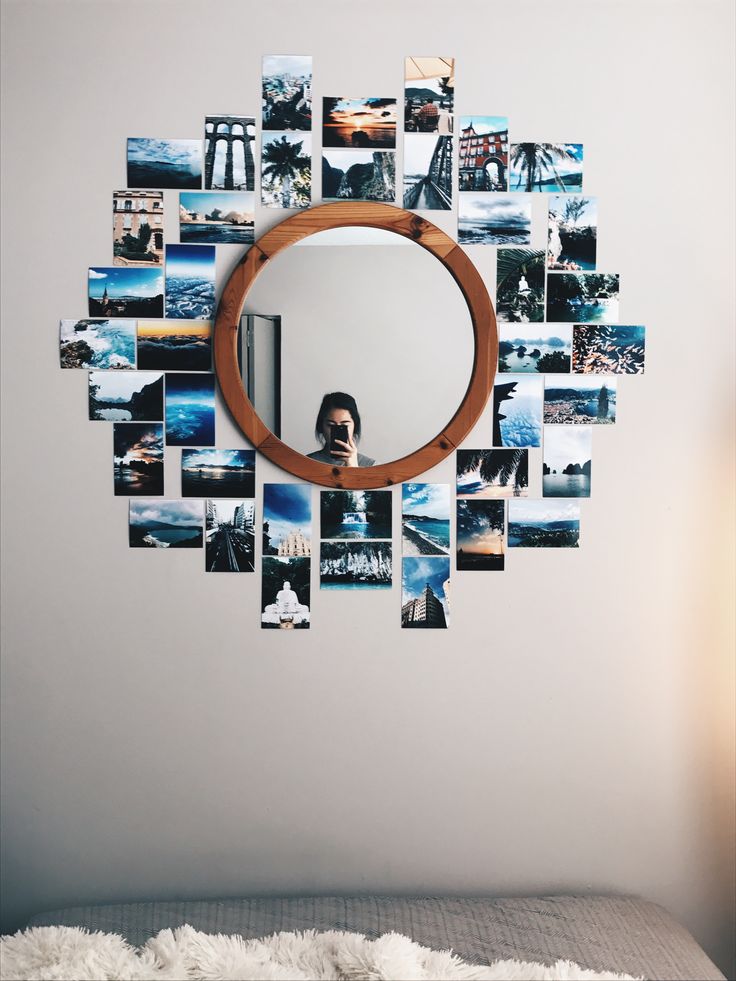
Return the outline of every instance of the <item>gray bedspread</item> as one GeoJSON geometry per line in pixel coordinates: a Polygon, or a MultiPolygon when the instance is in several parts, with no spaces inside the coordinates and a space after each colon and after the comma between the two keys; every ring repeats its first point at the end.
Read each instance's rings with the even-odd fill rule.
{"type": "Polygon", "coordinates": [[[188,924],[207,933],[240,934],[249,939],[277,932],[307,929],[354,931],[373,938],[394,930],[434,949],[452,949],[464,959],[480,964],[508,958],[551,963],[562,957],[589,969],[615,971],[651,979],[701,979],[707,981],[725,978],[686,930],[658,905],[631,897],[573,896],[503,899],[440,897],[434,898],[367,897],[263,898],[176,902],[150,902],[69,908],[33,916],[28,925],[68,925],[121,934],[137,947],[163,928],[188,924]]]}

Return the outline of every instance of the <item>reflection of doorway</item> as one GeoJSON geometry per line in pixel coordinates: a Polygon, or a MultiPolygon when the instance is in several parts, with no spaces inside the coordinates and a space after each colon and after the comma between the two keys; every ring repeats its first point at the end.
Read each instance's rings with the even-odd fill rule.
{"type": "Polygon", "coordinates": [[[241,318],[240,340],[238,349],[240,369],[247,395],[264,424],[280,439],[281,432],[281,316],[245,314],[241,318]]]}

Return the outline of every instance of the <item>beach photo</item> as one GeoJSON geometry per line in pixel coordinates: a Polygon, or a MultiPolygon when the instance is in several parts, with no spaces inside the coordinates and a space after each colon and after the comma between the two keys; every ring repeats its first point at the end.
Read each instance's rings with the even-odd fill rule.
{"type": "Polygon", "coordinates": [[[215,439],[215,412],[214,375],[179,373],[170,373],[166,375],[165,400],[166,445],[214,447],[215,439]]]}
{"type": "Polygon", "coordinates": [[[211,449],[183,449],[181,461],[181,488],[183,497],[229,498],[253,498],[255,494],[255,450],[230,449],[211,449]]]}
{"type": "Polygon", "coordinates": [[[645,327],[638,325],[621,325],[617,326],[603,325],[575,325],[573,329],[572,352],[573,372],[585,374],[640,374],[644,373],[645,355],[645,327]]]}
{"type": "Polygon", "coordinates": [[[504,192],[508,191],[508,118],[504,116],[460,116],[459,173],[459,191],[485,191],[504,192]]]}
{"type": "Polygon", "coordinates": [[[458,499],[500,499],[528,495],[528,449],[511,448],[507,449],[456,450],[456,491],[458,499]]]}
{"type": "Polygon", "coordinates": [[[261,607],[261,627],[267,629],[307,629],[310,625],[310,606],[311,588],[310,584],[311,562],[307,557],[294,557],[264,556],[262,560],[261,607]]]}
{"type": "Polygon", "coordinates": [[[554,270],[593,270],[596,266],[597,240],[597,199],[580,195],[554,195],[549,198],[548,213],[548,229],[547,268],[554,270]]]}
{"type": "Polygon", "coordinates": [[[405,557],[402,562],[402,599],[401,622],[402,628],[426,628],[441,629],[449,627],[449,601],[450,559],[448,555],[443,557],[405,557]]]}
{"type": "Polygon", "coordinates": [[[522,198],[489,193],[464,192],[459,195],[458,216],[458,241],[463,244],[506,245],[526,245],[530,244],[531,226],[531,205],[522,198]]]}
{"type": "Polygon", "coordinates": [[[159,191],[137,191],[124,190],[113,192],[113,265],[162,265],[164,256],[164,222],[163,193],[159,191]]]}
{"type": "Polygon", "coordinates": [[[505,505],[503,501],[479,500],[458,500],[456,504],[457,518],[457,534],[456,567],[459,571],[504,571],[504,547],[505,505]]]}
{"type": "Polygon", "coordinates": [[[615,423],[616,418],[617,385],[615,377],[602,379],[597,377],[571,375],[564,379],[545,379],[543,422],[547,424],[579,424],[583,423],[603,425],[615,423]]]}
{"type": "Polygon", "coordinates": [[[510,157],[511,171],[509,189],[513,191],[534,192],[580,192],[582,186],[583,144],[546,144],[520,143],[511,145],[510,157]]]}
{"type": "Polygon", "coordinates": [[[264,134],[261,158],[261,202],[264,206],[280,208],[308,208],[311,202],[311,154],[312,142],[310,134],[303,135],[281,134],[271,136],[264,134]]]}
{"type": "Polygon", "coordinates": [[[580,506],[572,502],[556,502],[541,500],[509,501],[508,530],[508,547],[579,547],[580,516],[580,506]]]}
{"type": "Polygon", "coordinates": [[[210,245],[196,245],[168,244],[166,248],[166,318],[178,319],[210,320],[214,318],[215,306],[215,247],[210,245]]]}
{"type": "Polygon", "coordinates": [[[572,325],[557,325],[550,327],[545,324],[537,324],[533,326],[500,323],[498,328],[499,334],[499,354],[498,373],[566,374],[571,371],[572,325]]]}
{"type": "Polygon", "coordinates": [[[134,371],[89,371],[89,420],[122,421],[164,421],[164,377],[162,373],[134,371]]]}
{"type": "Polygon", "coordinates": [[[554,323],[580,323],[617,322],[619,315],[619,274],[612,274],[575,272],[565,273],[553,273],[547,276],[547,321],[554,323]]]}
{"type": "Polygon", "coordinates": [[[493,435],[492,442],[494,447],[536,447],[541,445],[542,410],[543,400],[543,378],[524,374],[512,376],[507,374],[502,381],[498,381],[494,384],[493,397],[493,435]]]}
{"type": "Polygon", "coordinates": [[[136,320],[85,319],[81,320],[66,319],[60,321],[60,363],[62,368],[123,369],[136,369],[136,320]]]}
{"type": "Polygon", "coordinates": [[[368,98],[323,97],[323,118],[322,131],[324,147],[355,149],[394,149],[396,145],[397,111],[396,99],[375,97],[368,98]]]}
{"type": "Polygon", "coordinates": [[[205,190],[254,191],[254,166],[253,149],[256,132],[254,117],[226,115],[205,116],[205,141],[204,186],[205,190]]]}
{"type": "Polygon", "coordinates": [[[548,425],[544,429],[543,468],[543,497],[590,497],[591,485],[592,428],[588,426],[582,427],[548,425]]]}
{"type": "Polygon", "coordinates": [[[263,556],[297,557],[311,555],[312,525],[311,485],[301,484],[268,483],[263,486],[263,556]]]}
{"type": "Polygon", "coordinates": [[[203,544],[203,506],[201,501],[194,502],[153,499],[142,499],[129,501],[129,543],[131,547],[158,548],[201,548],[203,544]]]}
{"type": "Polygon", "coordinates": [[[127,138],[127,184],[129,188],[180,189],[196,189],[202,187],[202,140],[169,140],[145,138],[127,138]]]}
{"type": "Polygon", "coordinates": [[[428,483],[409,483],[402,484],[402,547],[404,556],[450,555],[450,484],[428,483]]]}
{"type": "Polygon", "coordinates": [[[241,244],[252,244],[254,240],[254,192],[206,192],[180,192],[179,200],[180,241],[184,243],[241,244]]]}
{"type": "Polygon", "coordinates": [[[390,491],[328,491],[320,491],[320,538],[325,539],[392,539],[392,495],[390,491]]]}
{"type": "Polygon", "coordinates": [[[270,131],[310,131],[312,124],[312,60],[311,56],[265,55],[262,64],[262,129],[270,131]]]}
{"type": "Polygon", "coordinates": [[[166,371],[193,371],[210,372],[212,368],[212,336],[213,326],[211,321],[191,320],[178,320],[170,322],[164,320],[152,321],[140,320],[137,329],[137,345],[138,367],[147,370],[154,369],[166,371]]]}
{"type": "Polygon", "coordinates": [[[164,276],[161,267],[89,267],[88,272],[88,308],[89,316],[95,318],[108,318],[163,317],[164,303],[164,276]]]}
{"type": "Polygon", "coordinates": [[[325,150],[322,157],[322,195],[325,200],[334,199],[372,200],[394,203],[396,196],[396,170],[395,151],[381,151],[383,152],[325,150]]]}
{"type": "Polygon", "coordinates": [[[255,538],[255,500],[245,500],[207,500],[205,504],[205,567],[208,572],[254,572],[255,538]]]}
{"type": "Polygon", "coordinates": [[[544,320],[545,269],[544,264],[544,252],[535,250],[499,248],[497,252],[496,310],[498,322],[527,323],[537,323],[544,320]]]}
{"type": "Polygon", "coordinates": [[[392,584],[392,543],[388,541],[321,541],[320,546],[320,589],[373,589],[390,588],[392,584]]]}
{"type": "Polygon", "coordinates": [[[452,206],[453,178],[452,167],[452,137],[415,134],[406,134],[404,145],[403,208],[410,210],[450,210],[452,206]]]}
{"type": "Polygon", "coordinates": [[[419,56],[405,58],[404,125],[405,132],[449,134],[453,132],[455,58],[448,57],[428,57],[419,56]]]}
{"type": "Polygon", "coordinates": [[[119,496],[140,495],[156,496],[164,494],[164,438],[163,425],[159,423],[134,423],[120,422],[113,424],[114,463],[114,493],[119,496]]]}

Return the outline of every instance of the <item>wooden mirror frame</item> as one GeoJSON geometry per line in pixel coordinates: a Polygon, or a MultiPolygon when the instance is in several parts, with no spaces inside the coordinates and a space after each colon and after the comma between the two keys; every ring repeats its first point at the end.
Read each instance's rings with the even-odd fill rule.
{"type": "Polygon", "coordinates": [[[498,355],[498,340],[495,312],[486,288],[476,268],[461,247],[438,227],[415,214],[390,205],[368,202],[339,202],[315,207],[288,218],[266,233],[250,247],[226,283],[217,310],[214,334],[216,372],[225,401],[241,430],[257,450],[286,471],[307,481],[333,488],[364,489],[393,485],[412,479],[439,463],[459,445],[477,421],[492,391],[498,355]],[[409,238],[433,254],[445,267],[456,281],[468,305],[473,327],[475,346],[471,378],[462,403],[444,429],[430,442],[408,455],[387,463],[364,468],[335,466],[310,459],[278,439],[261,420],[246,394],[239,368],[237,346],[240,321],[246,298],[258,275],[272,258],[288,247],[315,233],[347,226],[359,226],[383,229],[409,238]]]}

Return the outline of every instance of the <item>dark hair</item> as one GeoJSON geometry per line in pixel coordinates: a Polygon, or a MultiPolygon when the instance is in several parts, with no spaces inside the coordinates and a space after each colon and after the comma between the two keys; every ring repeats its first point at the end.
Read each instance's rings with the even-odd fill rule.
{"type": "Polygon", "coordinates": [[[361,434],[361,421],[356,402],[351,395],[341,392],[332,392],[324,395],[318,414],[315,426],[315,434],[318,439],[324,439],[322,429],[327,414],[334,409],[343,409],[349,412],[354,424],[354,438],[357,443],[361,434]]]}

